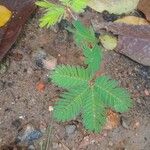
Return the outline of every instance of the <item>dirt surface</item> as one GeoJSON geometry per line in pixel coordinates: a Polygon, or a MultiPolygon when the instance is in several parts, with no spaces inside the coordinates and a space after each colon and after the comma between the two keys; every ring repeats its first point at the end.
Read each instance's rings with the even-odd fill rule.
{"type": "MultiPolygon", "coordinates": [[[[48,81],[47,77],[49,73],[48,69],[43,69],[40,65],[35,63],[34,58],[34,54],[38,51],[45,51],[47,55],[51,55],[57,59],[58,63],[83,65],[83,57],[81,52],[75,45],[71,36],[64,30],[60,30],[56,27],[49,29],[40,29],[38,26],[38,20],[40,13],[39,12],[29,20],[17,41],[6,58],[11,62],[6,73],[0,75],[0,146],[3,146],[7,149],[14,149],[9,145],[15,145],[16,141],[17,136],[30,125],[37,129],[42,131],[43,136],[34,141],[34,144],[21,144],[24,146],[33,145],[35,149],[40,150],[40,142],[44,141],[47,127],[49,122],[52,120],[50,116],[49,107],[54,104],[62,90],[55,87],[52,83],[48,81]],[[44,82],[46,88],[42,91],[38,91],[36,87],[39,82],[44,82]]],[[[91,133],[87,133],[84,129],[81,123],[80,118],[74,121],[62,123],[53,122],[53,126],[51,138],[51,149],[62,150],[76,150],[80,149],[93,150],[150,150],[150,72],[150,68],[141,66],[128,58],[113,51],[110,52],[105,52],[104,63],[105,61],[105,73],[111,76],[113,79],[117,79],[122,87],[127,88],[131,93],[134,103],[134,107],[128,113],[120,114],[119,115],[121,119],[120,124],[117,128],[110,130],[105,130],[100,134],[95,135],[91,133]],[[74,131],[69,135],[66,127],[69,125],[76,125],[74,131]]]]}

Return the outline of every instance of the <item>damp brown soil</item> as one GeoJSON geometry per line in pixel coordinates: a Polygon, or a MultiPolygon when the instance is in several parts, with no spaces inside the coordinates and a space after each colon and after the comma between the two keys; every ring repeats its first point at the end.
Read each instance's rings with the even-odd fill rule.
{"type": "MultiPolygon", "coordinates": [[[[47,127],[52,118],[50,117],[49,106],[54,105],[54,104],[62,90],[54,86],[51,82],[47,82],[47,76],[50,72],[45,69],[38,68],[35,64],[33,58],[33,53],[39,50],[45,50],[47,54],[51,55],[57,59],[58,63],[78,65],[83,65],[83,57],[80,49],[78,49],[73,41],[72,36],[65,31],[56,27],[49,29],[42,29],[38,27],[38,19],[40,14],[38,13],[30,19],[26,25],[17,41],[7,56],[6,56],[10,63],[6,73],[0,75],[0,146],[8,146],[14,142],[18,134],[18,132],[28,124],[32,124],[35,128],[44,129],[47,127]],[[44,91],[39,92],[36,88],[37,82],[44,81],[46,85],[44,91]],[[18,124],[16,120],[20,120],[18,124]]],[[[149,68],[146,68],[138,64],[126,57],[113,51],[107,51],[104,56],[104,61],[105,67],[104,72],[114,79],[118,80],[119,84],[130,92],[134,102],[134,106],[128,113],[120,114],[120,117],[124,118],[123,122],[116,128],[108,131],[104,131],[107,135],[101,139],[100,135],[94,135],[85,131],[80,121],[80,118],[74,121],[63,123],[53,122],[53,126],[51,138],[52,148],[50,149],[66,150],[67,148],[71,150],[78,150],[81,143],[85,137],[92,135],[93,137],[92,142],[82,149],[91,150],[145,150],[149,150],[150,146],[150,96],[147,91],[150,91],[150,79],[149,68]],[[65,126],[68,124],[73,124],[77,126],[76,130],[71,136],[67,136],[65,126]]],[[[37,150],[39,149],[39,141],[43,141],[43,137],[34,143],[37,150]]]]}

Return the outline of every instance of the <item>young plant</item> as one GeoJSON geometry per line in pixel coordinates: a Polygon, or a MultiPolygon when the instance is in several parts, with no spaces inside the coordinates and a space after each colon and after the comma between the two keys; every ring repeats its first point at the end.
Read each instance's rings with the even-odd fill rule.
{"type": "Polygon", "coordinates": [[[85,128],[90,131],[97,132],[101,132],[102,128],[106,122],[106,116],[107,118],[106,112],[107,108],[112,109],[118,112],[124,112],[128,111],[132,104],[129,94],[125,89],[119,88],[117,82],[111,79],[107,76],[103,75],[99,77],[96,77],[95,74],[100,68],[102,61],[102,52],[101,47],[97,43],[93,30],[86,28],[80,21],[76,21],[72,24],[74,25],[74,29],[68,29],[73,32],[75,40],[78,46],[82,48],[85,59],[85,63],[87,64],[87,68],[81,67],[80,66],[62,65],[58,66],[52,73],[50,77],[53,83],[62,88],[67,90],[61,95],[59,100],[54,107],[53,115],[56,120],[61,121],[68,121],[73,119],[77,116],[81,114],[85,128]]]}
{"type": "Polygon", "coordinates": [[[45,13],[43,17],[40,20],[40,27],[44,27],[45,26],[49,27],[55,24],[60,22],[61,20],[66,18],[68,14],[71,14],[73,18],[74,16],[72,15],[72,11],[76,13],[80,13],[84,11],[84,7],[85,9],[89,0],[59,0],[60,2],[60,4],[55,4],[50,2],[46,0],[40,0],[36,2],[36,6],[37,5],[40,7],[45,9],[45,13]]]}
{"type": "MultiPolygon", "coordinates": [[[[100,132],[103,126],[106,122],[107,115],[106,113],[107,109],[112,109],[118,112],[124,112],[128,111],[132,104],[129,94],[125,89],[119,88],[117,82],[104,75],[97,77],[96,72],[100,70],[100,68],[102,61],[102,51],[101,47],[97,43],[97,39],[94,32],[91,28],[87,28],[79,21],[77,20],[73,22],[74,28],[68,28],[69,31],[73,33],[75,41],[78,47],[82,48],[85,59],[86,68],[78,66],[64,65],[59,66],[54,70],[50,76],[52,82],[58,86],[67,90],[64,93],[60,95],[60,98],[54,107],[53,115],[56,120],[61,121],[68,121],[73,119],[77,116],[81,114],[84,126],[87,130],[95,132],[100,132]]],[[[46,26],[48,27],[55,24],[59,22],[63,19],[67,17],[68,13],[75,19],[71,11],[78,13],[83,12],[89,0],[59,0],[61,4],[57,5],[49,2],[45,0],[42,0],[35,3],[39,6],[46,9],[44,16],[40,19],[40,26],[42,27],[46,26]]]]}

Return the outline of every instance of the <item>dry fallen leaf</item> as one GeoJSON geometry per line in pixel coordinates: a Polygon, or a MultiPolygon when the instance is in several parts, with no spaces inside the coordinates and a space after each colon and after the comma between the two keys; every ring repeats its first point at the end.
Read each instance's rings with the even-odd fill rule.
{"type": "Polygon", "coordinates": [[[2,5],[0,5],[0,27],[4,26],[10,19],[12,15],[12,12],[4,6],[2,5]]]}
{"type": "MultiPolygon", "coordinates": [[[[1,5],[8,7],[13,12],[13,16],[9,22],[8,21],[7,28],[4,26],[0,28],[0,62],[2,59],[11,47],[15,42],[19,34],[20,33],[23,26],[31,14],[36,8],[36,6],[34,4],[35,0],[0,0],[1,5]]],[[[1,14],[0,17],[1,19],[1,14]]]]}
{"type": "Polygon", "coordinates": [[[100,38],[101,43],[106,50],[112,50],[116,48],[117,44],[117,37],[114,36],[110,34],[103,34],[105,35],[100,35],[99,40],[100,38]]]}
{"type": "Polygon", "coordinates": [[[148,21],[146,19],[137,17],[135,16],[126,16],[122,18],[115,21],[115,22],[119,23],[123,23],[135,25],[150,25],[148,21]]]}
{"type": "Polygon", "coordinates": [[[107,115],[107,121],[105,126],[104,129],[109,130],[110,130],[117,127],[119,124],[120,120],[119,115],[111,110],[108,110],[107,115]]]}
{"type": "Polygon", "coordinates": [[[111,13],[117,14],[128,13],[132,11],[137,7],[139,0],[90,0],[88,4],[88,6],[95,10],[99,12],[104,12],[102,11],[106,10],[111,13]]]}
{"type": "Polygon", "coordinates": [[[149,20],[150,22],[150,0],[140,0],[139,4],[138,5],[138,9],[144,13],[148,21],[149,20]]]}

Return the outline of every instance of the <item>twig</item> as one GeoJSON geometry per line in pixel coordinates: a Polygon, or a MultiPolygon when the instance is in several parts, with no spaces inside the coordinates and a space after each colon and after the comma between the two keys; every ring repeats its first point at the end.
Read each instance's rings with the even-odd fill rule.
{"type": "Polygon", "coordinates": [[[55,136],[60,142],[65,150],[70,150],[59,138],[56,134],[55,136]]]}
{"type": "Polygon", "coordinates": [[[49,122],[48,133],[48,137],[46,145],[46,149],[44,150],[50,150],[52,148],[49,149],[50,144],[51,146],[51,136],[53,124],[53,119],[50,117],[53,115],[50,115],[49,120],[52,120],[50,121],[49,122]]]}

